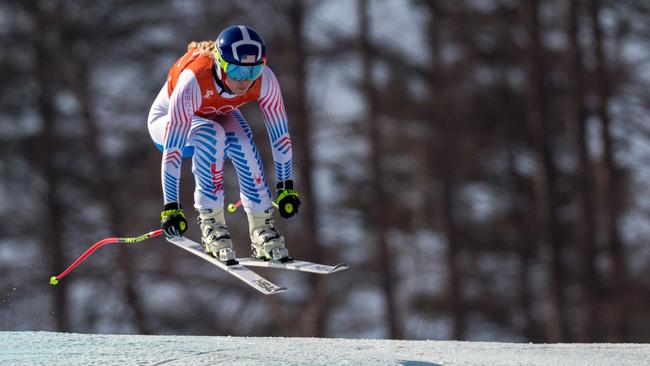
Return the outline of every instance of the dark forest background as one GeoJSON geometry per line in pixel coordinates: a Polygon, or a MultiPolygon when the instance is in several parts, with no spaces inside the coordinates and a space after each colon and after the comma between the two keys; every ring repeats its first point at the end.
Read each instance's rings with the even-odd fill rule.
{"type": "MultiPolygon", "coordinates": [[[[0,330],[45,330],[66,332],[530,341],[535,342],[649,342],[650,338],[650,208],[648,184],[650,159],[650,4],[645,0],[440,0],[275,1],[165,0],[41,1],[4,0],[0,10],[0,330]],[[109,236],[136,236],[158,228],[161,207],[160,154],[151,142],[145,125],[149,107],[164,82],[169,66],[183,53],[189,40],[213,40],[226,25],[248,24],[262,33],[268,45],[269,63],[282,85],[294,150],[294,178],[304,203],[297,218],[278,221],[294,257],[328,263],[349,262],[351,270],[327,277],[265,270],[259,272],[290,289],[288,293],[267,298],[158,238],[135,245],[104,246],[55,287],[47,285],[49,277],[60,272],[94,242],[109,236]]],[[[244,107],[269,172],[273,171],[268,139],[256,105],[244,107]]],[[[226,216],[240,256],[249,254],[244,212],[226,216]]],[[[183,166],[182,203],[192,206],[193,181],[188,160],[183,166]]],[[[231,165],[227,165],[226,196],[230,203],[239,196],[231,165]]],[[[196,223],[187,235],[199,239],[196,223]]],[[[192,224],[197,214],[188,210],[192,224]]]]}

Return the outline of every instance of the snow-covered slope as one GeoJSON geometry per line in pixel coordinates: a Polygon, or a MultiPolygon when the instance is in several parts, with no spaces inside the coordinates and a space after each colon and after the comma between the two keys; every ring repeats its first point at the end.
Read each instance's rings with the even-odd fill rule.
{"type": "Polygon", "coordinates": [[[650,365],[650,344],[559,344],[547,345],[471,342],[363,340],[343,339],[212,337],[184,336],[148,336],[76,334],[41,332],[0,332],[0,365],[229,365],[408,365],[412,366],[457,365],[650,365]]]}

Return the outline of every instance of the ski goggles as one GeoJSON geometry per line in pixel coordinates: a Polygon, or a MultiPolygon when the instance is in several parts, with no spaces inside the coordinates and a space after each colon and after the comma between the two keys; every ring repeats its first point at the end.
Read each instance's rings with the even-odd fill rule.
{"type": "Polygon", "coordinates": [[[230,63],[226,61],[216,52],[215,53],[217,57],[217,61],[221,69],[224,70],[228,77],[236,81],[251,80],[249,81],[256,80],[262,73],[265,61],[259,64],[251,65],[242,65],[230,63]]]}

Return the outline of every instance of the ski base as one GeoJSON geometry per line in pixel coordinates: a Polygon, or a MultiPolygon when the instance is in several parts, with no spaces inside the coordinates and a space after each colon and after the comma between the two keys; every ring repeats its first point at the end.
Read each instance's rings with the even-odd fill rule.
{"type": "Polygon", "coordinates": [[[268,261],[252,258],[237,258],[237,260],[242,266],[259,267],[263,267],[281,269],[305,272],[320,274],[329,274],[345,270],[349,268],[349,265],[342,263],[332,266],[295,259],[291,261],[283,263],[278,261],[268,261]]]}
{"type": "Polygon", "coordinates": [[[179,237],[175,238],[167,238],[167,241],[203,259],[239,279],[263,294],[268,295],[281,293],[287,291],[287,288],[278,286],[249,269],[241,264],[227,265],[205,252],[202,246],[198,243],[184,237],[179,237]]]}

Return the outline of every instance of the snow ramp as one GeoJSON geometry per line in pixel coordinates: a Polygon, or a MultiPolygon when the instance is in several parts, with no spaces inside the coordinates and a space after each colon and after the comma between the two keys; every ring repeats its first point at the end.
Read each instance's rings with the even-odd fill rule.
{"type": "Polygon", "coordinates": [[[66,365],[239,365],[404,365],[408,366],[525,365],[628,365],[633,366],[650,365],[650,344],[538,344],[479,342],[372,340],[364,339],[231,337],[209,336],[172,336],[108,335],[41,332],[0,332],[0,365],[66,365]]]}

